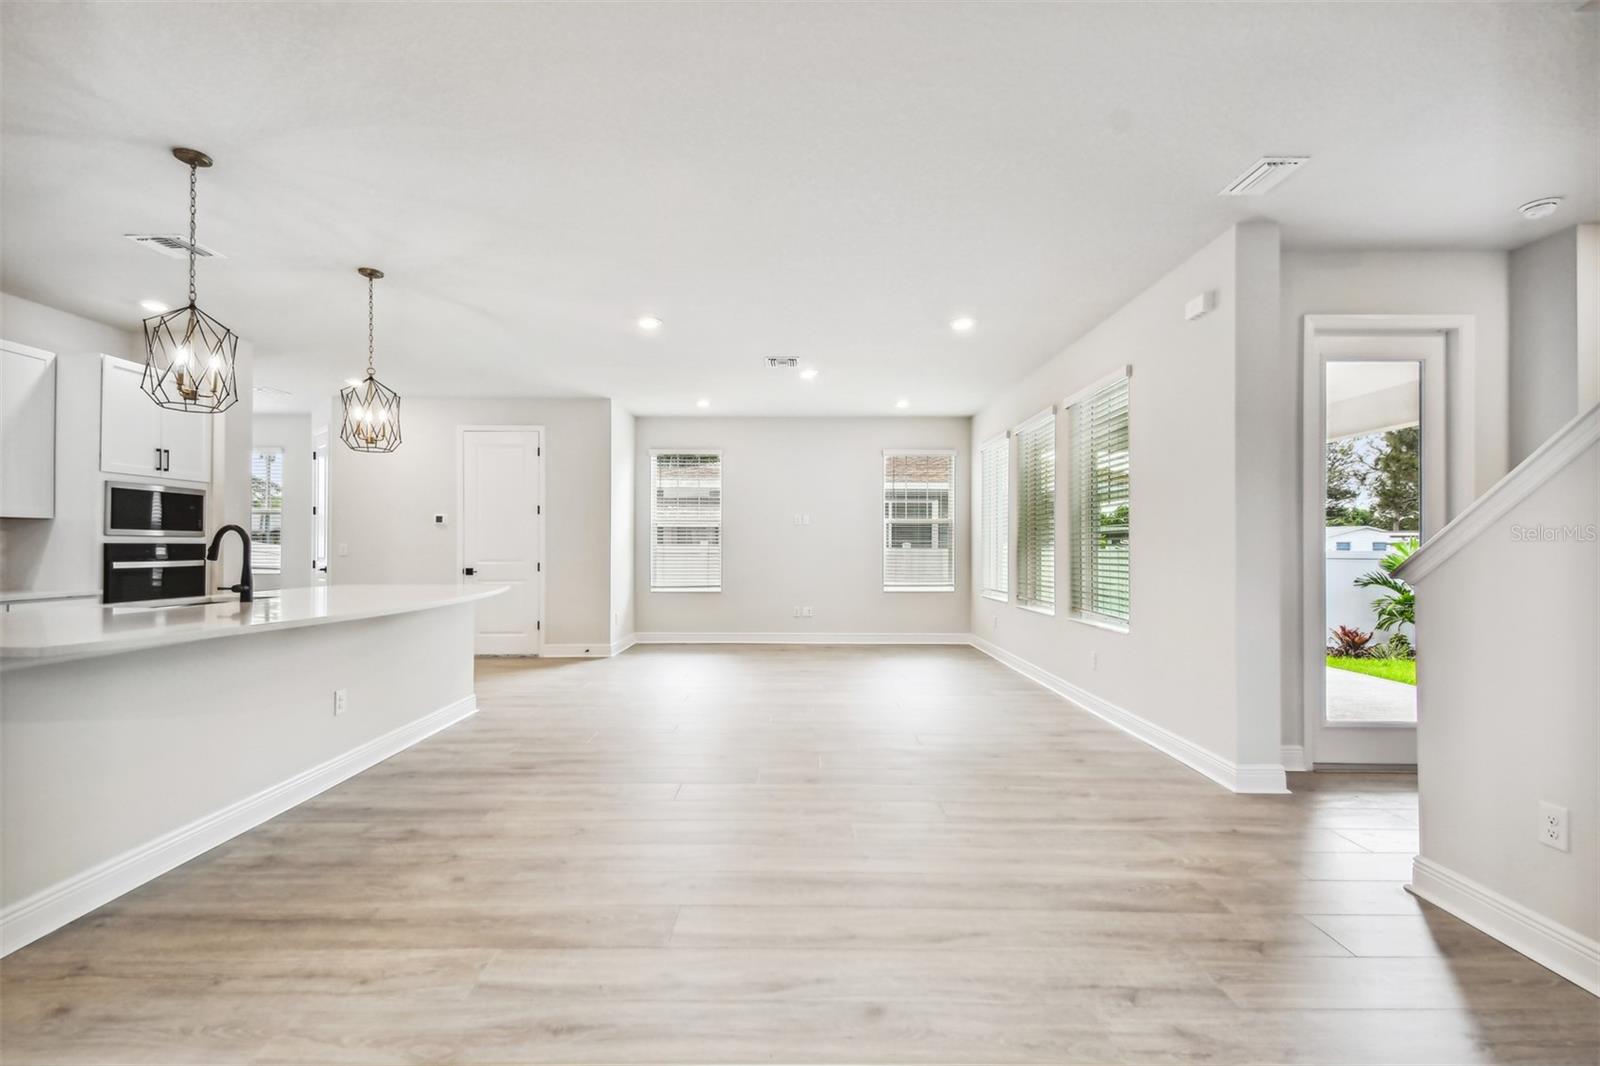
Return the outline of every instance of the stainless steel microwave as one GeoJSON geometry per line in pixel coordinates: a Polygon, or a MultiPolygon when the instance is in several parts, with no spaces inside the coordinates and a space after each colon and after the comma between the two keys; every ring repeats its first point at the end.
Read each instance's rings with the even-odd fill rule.
{"type": "Polygon", "coordinates": [[[205,539],[205,490],[154,484],[135,484],[107,481],[106,486],[105,509],[105,535],[116,537],[161,537],[167,539],[205,539]]]}

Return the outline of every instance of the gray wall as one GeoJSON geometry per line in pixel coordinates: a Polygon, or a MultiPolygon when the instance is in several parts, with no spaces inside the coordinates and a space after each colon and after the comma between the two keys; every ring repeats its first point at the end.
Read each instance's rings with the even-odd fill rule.
{"type": "MultiPolygon", "coordinates": [[[[1064,533],[1067,528],[1065,469],[1057,469],[1057,609],[1051,617],[982,597],[973,599],[972,631],[979,637],[1229,762],[1278,762],[1279,719],[1277,662],[1285,636],[1279,585],[1280,557],[1292,549],[1291,532],[1284,524],[1240,527],[1257,512],[1241,505],[1240,476],[1251,476],[1252,462],[1238,454],[1241,446],[1293,453],[1295,396],[1276,396],[1294,380],[1281,372],[1242,390],[1235,375],[1269,358],[1278,302],[1276,227],[1251,223],[1224,233],[1021,382],[1006,390],[973,418],[973,447],[1130,363],[1132,615],[1128,633],[1109,631],[1070,617],[1064,533]],[[1194,322],[1184,320],[1184,302],[1208,289],[1218,294],[1216,310],[1194,322]],[[1245,637],[1261,641],[1252,651],[1265,673],[1241,684],[1245,637]],[[1234,412],[1273,408],[1272,420],[1239,431],[1234,412]],[[1234,549],[1245,532],[1263,562],[1242,568],[1234,549]],[[1203,514],[1207,537],[1194,537],[1196,516],[1203,514]],[[1265,615],[1241,618],[1263,603],[1265,615]]],[[[1291,472],[1266,459],[1265,477],[1288,478],[1291,472]]],[[[1058,442],[1066,430],[1058,415],[1058,442]]]]}
{"type": "Polygon", "coordinates": [[[965,418],[643,418],[636,421],[636,625],[639,633],[798,633],[965,634],[970,610],[969,549],[963,541],[970,531],[969,420],[965,418]],[[651,448],[705,448],[723,451],[723,582],[720,594],[649,591],[649,453],[651,448]],[[957,452],[955,592],[884,593],[882,578],[882,451],[899,448],[949,449],[957,452]],[[813,617],[794,619],[793,606],[812,606],[813,617]],[[795,513],[811,514],[811,525],[794,525],[795,513]]]}
{"type": "Polygon", "coordinates": [[[544,617],[546,644],[610,645],[611,514],[610,401],[599,399],[476,399],[405,397],[402,408],[403,445],[390,454],[356,453],[337,441],[338,422],[330,448],[331,544],[329,580],[336,583],[453,583],[459,580],[457,553],[459,457],[458,427],[470,425],[540,425],[544,427],[546,572],[544,617]],[[435,526],[434,513],[449,515],[448,526],[435,526]]]}
{"type": "Polygon", "coordinates": [[[1577,229],[1572,227],[1512,251],[1509,257],[1510,341],[1509,388],[1510,463],[1515,466],[1577,412],[1577,229]]]}

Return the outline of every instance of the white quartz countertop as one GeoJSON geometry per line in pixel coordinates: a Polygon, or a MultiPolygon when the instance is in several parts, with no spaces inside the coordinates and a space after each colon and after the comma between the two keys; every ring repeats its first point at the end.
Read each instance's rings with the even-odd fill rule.
{"type": "Polygon", "coordinates": [[[20,603],[87,598],[99,598],[101,594],[98,589],[78,590],[32,590],[0,591],[0,604],[20,603]]]}
{"type": "Polygon", "coordinates": [[[480,600],[505,591],[500,585],[459,584],[455,585],[337,585],[276,590],[245,605],[230,597],[226,602],[156,608],[116,607],[73,601],[44,605],[27,611],[0,614],[0,660],[8,665],[105,655],[169,645],[402,614],[480,600]]]}

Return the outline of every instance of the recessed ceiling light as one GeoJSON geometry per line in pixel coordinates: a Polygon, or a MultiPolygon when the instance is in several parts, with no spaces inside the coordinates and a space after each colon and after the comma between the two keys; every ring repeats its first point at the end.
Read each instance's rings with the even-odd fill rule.
{"type": "Polygon", "coordinates": [[[696,406],[703,409],[710,407],[710,401],[706,398],[702,398],[696,401],[696,406]]]}
{"type": "Polygon", "coordinates": [[[147,299],[139,301],[139,306],[145,311],[152,314],[160,314],[170,310],[170,306],[163,302],[152,299],[147,299]]]}
{"type": "Polygon", "coordinates": [[[649,332],[657,331],[663,324],[662,319],[653,315],[645,315],[637,318],[637,325],[640,329],[649,332]]]}
{"type": "Polygon", "coordinates": [[[818,375],[818,370],[813,367],[808,367],[801,370],[799,375],[803,380],[810,381],[815,379],[818,375]]]}
{"type": "Polygon", "coordinates": [[[963,333],[971,331],[976,325],[975,319],[969,316],[960,316],[951,320],[949,324],[950,328],[954,331],[963,333]]]}
{"type": "Polygon", "coordinates": [[[909,400],[905,398],[900,398],[895,403],[895,407],[898,409],[904,409],[909,407],[909,400]]]}
{"type": "Polygon", "coordinates": [[[1561,197],[1547,197],[1528,202],[1519,207],[1519,213],[1528,220],[1538,220],[1548,217],[1558,210],[1563,201],[1561,197]]]}

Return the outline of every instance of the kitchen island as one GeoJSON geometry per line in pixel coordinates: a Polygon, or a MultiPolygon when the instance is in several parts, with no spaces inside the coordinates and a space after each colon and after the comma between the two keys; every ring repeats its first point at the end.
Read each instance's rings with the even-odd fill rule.
{"type": "Polygon", "coordinates": [[[0,829],[4,867],[0,874],[0,953],[9,952],[473,713],[474,601],[499,593],[500,587],[442,585],[335,585],[281,590],[244,605],[235,600],[177,607],[109,607],[72,601],[0,616],[0,829]]]}

